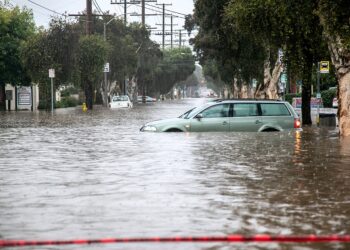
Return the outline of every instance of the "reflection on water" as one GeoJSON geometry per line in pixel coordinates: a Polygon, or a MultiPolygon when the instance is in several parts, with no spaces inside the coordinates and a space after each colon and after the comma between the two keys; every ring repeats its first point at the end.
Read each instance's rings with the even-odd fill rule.
{"type": "MultiPolygon", "coordinates": [[[[105,237],[203,235],[220,235],[233,233],[252,234],[349,234],[350,196],[350,140],[339,139],[335,130],[309,128],[300,133],[140,133],[139,128],[147,121],[175,117],[203,101],[199,99],[136,106],[133,110],[110,110],[98,109],[85,114],[77,109],[59,110],[52,115],[47,113],[0,113],[0,234],[1,238],[44,239],[98,238],[105,237]]],[[[186,244],[145,244],[94,246],[68,246],[49,249],[247,249],[345,249],[350,245],[334,244],[230,244],[186,244]]]]}

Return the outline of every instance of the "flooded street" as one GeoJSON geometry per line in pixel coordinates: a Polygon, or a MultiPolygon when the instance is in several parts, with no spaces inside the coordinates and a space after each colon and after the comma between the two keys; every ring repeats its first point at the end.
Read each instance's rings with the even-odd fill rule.
{"type": "MultiPolygon", "coordinates": [[[[138,130],[146,122],[166,118],[176,117],[206,100],[200,99],[187,99],[144,105],[137,105],[131,110],[106,110],[98,107],[92,112],[84,113],[79,109],[59,109],[53,114],[42,112],[35,113],[25,112],[0,113],[0,238],[9,239],[44,240],[58,240],[84,238],[92,239],[110,237],[195,236],[237,234],[252,235],[256,234],[291,235],[315,234],[321,235],[350,233],[350,140],[340,140],[336,130],[313,127],[306,129],[301,133],[290,132],[276,133],[143,133],[138,130]]],[[[111,244],[107,245],[34,247],[25,249],[219,249],[280,249],[350,249],[350,244],[248,244],[204,243],[151,244],[111,244]]]]}

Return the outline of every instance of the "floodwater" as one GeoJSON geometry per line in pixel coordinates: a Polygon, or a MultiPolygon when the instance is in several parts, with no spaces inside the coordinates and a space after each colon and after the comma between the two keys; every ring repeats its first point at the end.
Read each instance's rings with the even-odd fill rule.
{"type": "MultiPolygon", "coordinates": [[[[0,239],[48,240],[91,239],[115,237],[219,236],[229,234],[317,235],[340,234],[350,234],[350,140],[339,139],[336,129],[309,128],[300,133],[291,132],[277,133],[143,133],[138,130],[145,122],[165,118],[176,117],[188,109],[206,101],[201,99],[187,99],[179,101],[168,101],[154,104],[138,105],[130,110],[109,110],[98,108],[85,114],[78,109],[64,109],[55,111],[54,115],[44,112],[0,112],[0,239]]],[[[231,244],[219,243],[173,243],[119,244],[80,246],[49,246],[27,247],[18,249],[204,249],[282,249],[286,250],[333,249],[350,249],[350,244],[329,243],[315,244],[286,243],[282,244],[270,243],[231,244]]]]}

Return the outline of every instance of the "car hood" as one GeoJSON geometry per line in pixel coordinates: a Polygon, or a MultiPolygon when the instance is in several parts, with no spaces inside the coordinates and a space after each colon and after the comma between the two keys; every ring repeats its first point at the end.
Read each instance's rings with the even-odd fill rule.
{"type": "Polygon", "coordinates": [[[181,123],[179,122],[186,120],[182,118],[169,118],[171,119],[166,119],[158,120],[144,124],[148,126],[150,125],[153,126],[159,126],[175,124],[181,123]]]}

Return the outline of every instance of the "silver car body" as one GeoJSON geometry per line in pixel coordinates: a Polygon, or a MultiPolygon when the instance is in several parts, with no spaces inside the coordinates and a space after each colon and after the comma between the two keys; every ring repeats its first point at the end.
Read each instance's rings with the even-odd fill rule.
{"type": "Polygon", "coordinates": [[[167,132],[207,132],[211,131],[224,132],[252,132],[275,131],[282,131],[296,129],[301,130],[299,118],[291,105],[287,102],[281,101],[259,100],[220,100],[214,101],[188,111],[178,118],[168,119],[151,122],[144,125],[140,131],[167,132]]]}

